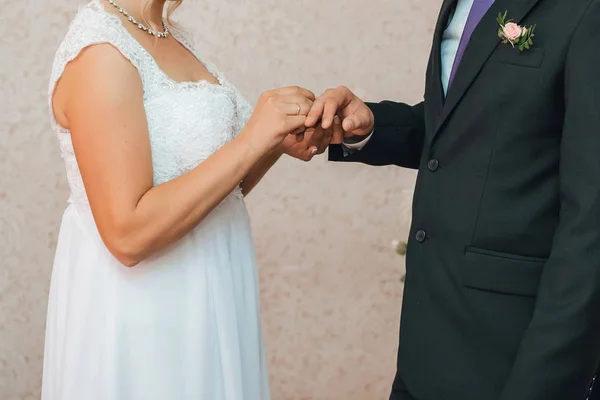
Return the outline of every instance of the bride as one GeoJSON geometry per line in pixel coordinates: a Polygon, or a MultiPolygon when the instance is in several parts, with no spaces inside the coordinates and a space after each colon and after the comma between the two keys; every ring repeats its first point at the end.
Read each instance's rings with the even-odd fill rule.
{"type": "MultiPolygon", "coordinates": [[[[270,398],[260,323],[256,265],[247,211],[243,199],[284,152],[306,159],[323,150],[333,136],[342,137],[339,123],[328,131],[313,132],[315,140],[299,140],[314,97],[310,91],[293,87],[265,92],[253,111],[235,88],[212,65],[201,61],[187,38],[170,25],[164,0],[119,0],[94,0],[81,7],[55,57],[49,89],[53,128],[57,133],[71,191],[70,201],[63,217],[51,281],[46,333],[42,400],[264,400],[270,398]]],[[[171,12],[182,0],[171,2],[171,12]]]]}

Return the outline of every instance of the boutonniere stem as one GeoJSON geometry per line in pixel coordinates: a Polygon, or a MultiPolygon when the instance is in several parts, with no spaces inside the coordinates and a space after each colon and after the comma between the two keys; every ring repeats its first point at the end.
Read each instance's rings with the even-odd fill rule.
{"type": "Polygon", "coordinates": [[[517,48],[521,51],[528,50],[533,44],[535,25],[527,27],[518,25],[510,19],[506,19],[508,13],[506,10],[504,14],[500,13],[498,15],[497,21],[499,25],[498,35],[504,44],[510,44],[513,48],[517,48]]]}

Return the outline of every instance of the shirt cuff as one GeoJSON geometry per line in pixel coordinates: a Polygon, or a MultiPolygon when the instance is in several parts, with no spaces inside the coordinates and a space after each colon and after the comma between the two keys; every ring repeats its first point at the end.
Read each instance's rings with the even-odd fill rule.
{"type": "Polygon", "coordinates": [[[368,143],[372,136],[374,132],[374,130],[364,138],[364,139],[358,142],[353,142],[345,141],[342,143],[342,147],[344,156],[346,156],[354,153],[360,150],[368,143]]]}

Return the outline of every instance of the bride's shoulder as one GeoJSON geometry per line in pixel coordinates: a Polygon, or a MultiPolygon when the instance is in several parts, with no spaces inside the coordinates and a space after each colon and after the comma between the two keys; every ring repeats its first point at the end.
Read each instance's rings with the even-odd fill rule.
{"type": "MultiPolygon", "coordinates": [[[[77,58],[83,50],[95,45],[108,44],[115,48],[128,58],[139,69],[139,65],[133,61],[137,59],[131,45],[123,38],[123,34],[119,27],[120,22],[118,18],[107,12],[97,0],[93,0],[81,6],[72,20],[66,33],[55,54],[50,80],[51,90],[62,75],[67,65],[77,58]]],[[[105,46],[99,46],[103,49],[93,52],[96,57],[103,54],[111,54],[115,52],[105,46]]]]}
{"type": "Polygon", "coordinates": [[[119,29],[120,20],[106,11],[99,2],[99,0],[93,0],[80,6],[76,14],[71,21],[64,37],[60,43],[55,54],[55,62],[61,63],[70,61],[77,56],[80,51],[91,45],[103,43],[110,43],[116,46],[122,42],[121,38],[122,34],[119,29]]]}
{"type": "Polygon", "coordinates": [[[118,30],[119,20],[105,10],[98,0],[92,0],[84,4],[80,5],[77,12],[71,21],[63,42],[75,41],[79,42],[87,40],[99,39],[105,36],[113,36],[118,30]]]}

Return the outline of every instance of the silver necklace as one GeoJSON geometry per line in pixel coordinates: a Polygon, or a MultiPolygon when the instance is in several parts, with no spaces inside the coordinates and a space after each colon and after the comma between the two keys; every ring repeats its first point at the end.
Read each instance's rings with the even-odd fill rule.
{"type": "Polygon", "coordinates": [[[128,21],[135,25],[141,30],[148,33],[149,35],[158,37],[159,38],[165,38],[169,36],[169,31],[167,27],[164,22],[162,22],[163,32],[157,32],[149,28],[142,23],[138,21],[114,1],[112,0],[106,0],[117,9],[119,13],[126,17],[128,21]]]}

